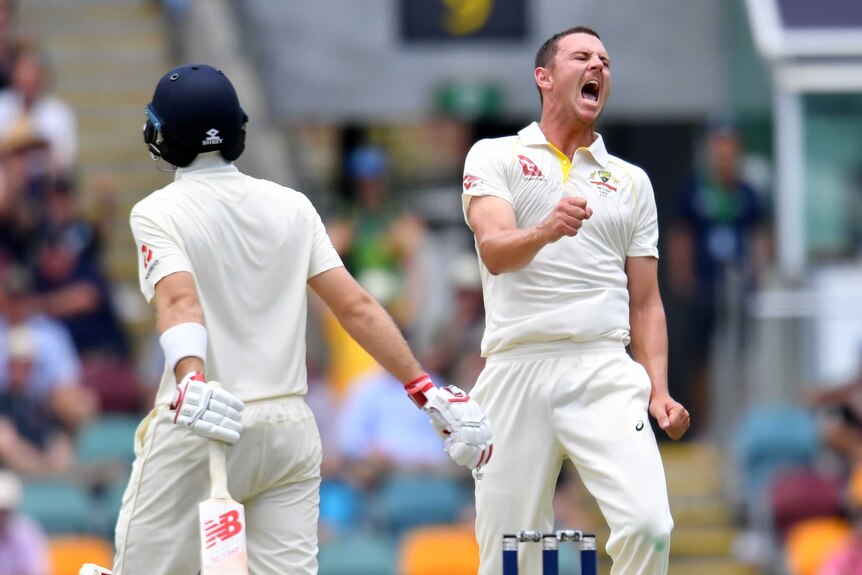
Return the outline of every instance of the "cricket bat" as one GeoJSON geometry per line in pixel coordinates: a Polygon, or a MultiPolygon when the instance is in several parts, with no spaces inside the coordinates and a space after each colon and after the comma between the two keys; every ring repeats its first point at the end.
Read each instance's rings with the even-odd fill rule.
{"type": "Polygon", "coordinates": [[[210,499],[199,503],[201,550],[201,575],[248,575],[248,569],[246,539],[246,526],[243,505],[232,499],[227,489],[226,456],[226,444],[216,440],[209,440],[209,462],[211,485],[210,499]]]}

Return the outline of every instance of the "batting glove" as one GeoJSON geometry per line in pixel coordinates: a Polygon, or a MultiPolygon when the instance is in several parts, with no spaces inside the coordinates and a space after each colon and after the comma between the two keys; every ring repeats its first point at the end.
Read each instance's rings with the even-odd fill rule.
{"type": "Polygon", "coordinates": [[[185,426],[201,436],[233,444],[239,439],[242,429],[241,412],[245,407],[243,402],[216,382],[206,383],[201,372],[191,372],[186,374],[177,386],[170,408],[174,413],[174,423],[185,426]]]}
{"type": "Polygon", "coordinates": [[[95,564],[90,563],[82,565],[78,575],[112,575],[112,571],[103,567],[101,567],[95,564]]]}
{"type": "Polygon", "coordinates": [[[475,470],[488,463],[493,453],[492,432],[491,427],[484,412],[477,402],[470,398],[468,394],[456,386],[435,387],[427,373],[405,385],[409,397],[428,414],[435,429],[444,441],[446,452],[456,463],[475,470]]]}

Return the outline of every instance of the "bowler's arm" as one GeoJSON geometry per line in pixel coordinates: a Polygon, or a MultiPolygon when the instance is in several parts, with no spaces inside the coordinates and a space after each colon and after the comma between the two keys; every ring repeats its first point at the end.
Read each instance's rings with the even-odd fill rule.
{"type": "Polygon", "coordinates": [[[668,346],[666,317],[659,291],[658,278],[658,259],[653,257],[629,257],[626,261],[626,270],[630,300],[631,351],[634,359],[644,367],[651,381],[650,412],[672,439],[679,439],[689,428],[689,413],[683,406],[670,397],[667,380],[668,346]]]}
{"type": "Polygon", "coordinates": [[[509,202],[493,195],[471,197],[466,216],[476,238],[479,254],[484,264],[491,274],[496,275],[501,273],[517,271],[528,265],[543,247],[565,236],[574,236],[583,225],[583,221],[591,216],[592,210],[587,206],[585,198],[575,197],[563,197],[549,215],[536,225],[524,228],[518,228],[513,207],[509,202]]]}
{"type": "Polygon", "coordinates": [[[309,279],[308,284],[327,305],[348,334],[386,370],[403,383],[411,381],[425,373],[414,356],[396,324],[382,306],[363,288],[359,284],[344,267],[339,266],[323,272],[309,279]]]}

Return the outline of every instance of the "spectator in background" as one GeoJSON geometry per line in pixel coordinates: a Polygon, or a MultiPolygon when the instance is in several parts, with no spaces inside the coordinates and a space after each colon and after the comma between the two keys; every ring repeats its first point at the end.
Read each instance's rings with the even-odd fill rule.
{"type": "Polygon", "coordinates": [[[50,575],[51,571],[49,560],[50,556],[47,536],[39,524],[19,511],[22,495],[22,487],[20,479],[9,470],[0,470],[0,573],[11,575],[50,575]]]}
{"type": "MultiPolygon", "coordinates": [[[[97,398],[93,392],[83,386],[81,380],[82,369],[77,351],[67,330],[61,323],[37,311],[34,307],[35,297],[32,291],[32,279],[28,270],[16,267],[7,270],[1,277],[0,288],[0,366],[5,368],[6,342],[10,332],[15,328],[24,327],[32,332],[36,347],[32,370],[29,374],[30,380],[26,387],[28,396],[33,399],[48,404],[51,410],[67,429],[73,432],[95,415],[98,410],[97,398]]],[[[4,368],[0,372],[0,390],[9,389],[4,368]]]]}
{"type": "MultiPolygon", "coordinates": [[[[108,281],[102,273],[97,255],[89,242],[93,238],[90,227],[76,219],[47,230],[37,254],[35,273],[36,306],[40,311],[61,321],[69,331],[82,361],[85,384],[99,395],[103,411],[138,412],[141,408],[141,391],[126,335],[115,311],[108,281]]],[[[71,199],[66,191],[54,190],[49,201],[49,213],[74,213],[67,204],[71,199]]]]}
{"type": "Polygon", "coordinates": [[[35,333],[28,326],[18,325],[9,330],[5,338],[6,370],[3,389],[0,393],[0,463],[18,473],[29,476],[57,474],[69,471],[74,463],[74,447],[72,439],[62,426],[45,397],[34,394],[30,388],[39,357],[35,333]]]}
{"type": "Polygon", "coordinates": [[[100,357],[115,357],[125,361],[129,358],[129,350],[125,335],[114,310],[108,284],[86,242],[89,235],[76,225],[50,230],[40,241],[40,248],[36,256],[35,279],[36,303],[39,310],[62,321],[67,327],[84,362],[100,357]]]}
{"type": "Polygon", "coordinates": [[[19,190],[14,184],[4,165],[0,161],[0,272],[11,265],[22,265],[26,260],[28,246],[31,240],[33,231],[30,225],[19,190]]]}
{"type": "MultiPolygon", "coordinates": [[[[347,477],[364,490],[373,490],[388,473],[414,471],[448,473],[454,471],[451,462],[441,447],[439,438],[433,428],[428,425],[427,414],[404,402],[399,391],[404,386],[388,372],[379,369],[373,373],[362,378],[351,386],[340,414],[337,431],[339,451],[345,463],[347,477]]],[[[432,373],[431,378],[441,386],[449,385],[440,376],[432,373]]]]}
{"type": "Polygon", "coordinates": [[[26,118],[18,118],[5,135],[0,138],[0,163],[3,173],[2,177],[3,199],[0,205],[0,220],[3,224],[0,233],[0,241],[10,260],[20,264],[29,263],[50,180],[47,142],[37,134],[31,122],[26,118]]]}
{"type": "Polygon", "coordinates": [[[78,134],[77,119],[71,107],[57,96],[48,92],[49,74],[47,62],[44,55],[31,43],[22,43],[14,57],[10,87],[0,92],[0,140],[4,139],[8,132],[20,118],[25,118],[34,126],[36,133],[48,142],[50,153],[50,170],[52,174],[61,174],[70,172],[76,165],[78,150],[78,134]]]}
{"type": "MultiPolygon", "coordinates": [[[[327,224],[327,231],[337,252],[359,283],[386,304],[387,309],[399,325],[408,330],[413,318],[413,305],[422,300],[414,288],[419,282],[413,276],[416,270],[412,260],[424,235],[424,223],[404,209],[391,194],[389,174],[389,160],[383,149],[372,146],[364,146],[351,151],[346,162],[346,170],[354,195],[343,216],[327,224]]],[[[341,396],[350,382],[373,369],[376,364],[343,331],[328,313],[324,311],[322,327],[329,351],[329,367],[325,379],[333,388],[337,397],[341,396]]]]}
{"type": "Polygon", "coordinates": [[[442,374],[451,384],[468,391],[472,388],[486,362],[481,356],[481,344],[485,326],[484,319],[484,304],[481,281],[477,258],[474,253],[464,252],[455,257],[450,263],[450,279],[454,294],[453,304],[449,314],[442,322],[426,359],[426,365],[442,374]]]}
{"type": "Polygon", "coordinates": [[[354,191],[353,201],[342,218],[329,224],[328,228],[333,244],[345,262],[346,267],[364,284],[363,275],[371,273],[384,273],[390,276],[395,294],[392,299],[391,312],[400,325],[409,325],[413,312],[408,294],[410,265],[424,234],[424,226],[420,220],[408,212],[392,194],[390,177],[389,158],[381,148],[370,146],[362,146],[352,151],[347,158],[347,172],[354,191]]]}
{"type": "Polygon", "coordinates": [[[670,262],[669,268],[672,292],[690,309],[689,341],[692,346],[692,382],[691,399],[687,402],[695,419],[704,430],[708,421],[710,388],[709,375],[710,352],[718,320],[730,313],[738,313],[742,295],[752,288],[766,263],[768,251],[765,229],[765,212],[759,194],[741,177],[742,140],[734,121],[728,118],[716,118],[708,123],[705,140],[706,163],[682,188],[671,224],[668,247],[670,262]]]}

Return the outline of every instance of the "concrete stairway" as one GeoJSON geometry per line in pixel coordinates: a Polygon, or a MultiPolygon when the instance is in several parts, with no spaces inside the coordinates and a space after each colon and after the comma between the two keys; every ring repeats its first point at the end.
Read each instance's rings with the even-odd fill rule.
{"type": "Polygon", "coordinates": [[[22,33],[34,37],[47,53],[52,69],[52,90],[73,106],[78,116],[80,141],[79,170],[82,207],[90,215],[96,209],[100,196],[111,195],[115,208],[110,223],[105,256],[106,270],[117,285],[121,304],[119,310],[135,335],[147,334],[151,326],[151,315],[140,295],[129,297],[136,290],[136,252],[127,224],[129,210],[135,202],[153,190],[163,186],[171,180],[171,175],[160,172],[148,156],[142,141],[141,128],[145,120],[144,107],[151,97],[154,84],[171,64],[168,55],[168,37],[161,7],[157,2],[144,0],[29,0],[18,3],[17,27],[22,33]]]}
{"type": "Polygon", "coordinates": [[[732,513],[724,497],[724,467],[716,447],[708,443],[693,442],[689,443],[662,443],[661,448],[667,478],[672,512],[676,521],[671,548],[671,562],[670,575],[752,575],[756,573],[750,567],[736,563],[731,556],[731,549],[735,536],[732,513]]]}

